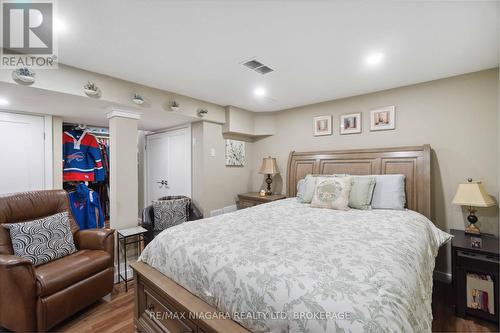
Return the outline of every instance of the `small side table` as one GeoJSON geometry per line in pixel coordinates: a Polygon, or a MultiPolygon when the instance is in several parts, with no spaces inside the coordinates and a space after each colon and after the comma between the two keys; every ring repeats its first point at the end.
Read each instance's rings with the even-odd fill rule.
{"type": "Polygon", "coordinates": [[[249,192],[251,193],[239,194],[238,197],[238,209],[242,209],[274,201],[284,199],[287,197],[281,194],[277,194],[262,196],[260,196],[259,192],[249,192]]]}
{"type": "Polygon", "coordinates": [[[148,230],[142,227],[139,226],[130,228],[117,230],[118,239],[117,243],[118,247],[117,261],[118,267],[118,283],[120,283],[122,279],[125,281],[126,292],[128,292],[128,288],[127,284],[128,280],[127,271],[127,245],[133,244],[137,244],[139,253],[140,255],[141,249],[140,244],[144,239],[144,235],[148,230]],[[121,273],[120,266],[120,243],[121,241],[124,250],[124,254],[125,272],[124,277],[121,273]],[[136,238],[131,240],[130,238],[136,238]]]}
{"type": "Polygon", "coordinates": [[[452,240],[452,261],[453,283],[455,298],[455,312],[458,317],[464,317],[467,315],[473,316],[499,323],[499,294],[500,262],[499,239],[492,235],[486,234],[481,234],[481,247],[473,247],[471,237],[478,237],[465,234],[463,230],[457,230],[453,229],[449,231],[454,237],[452,240]],[[479,306],[475,308],[468,306],[468,298],[478,304],[483,302],[483,306],[479,306]],[[488,312],[479,308],[483,308],[487,304],[488,312]],[[486,291],[489,291],[486,297],[481,295],[486,291]],[[480,293],[476,297],[472,293],[480,293]],[[470,296],[466,293],[468,288],[470,296]],[[468,279],[469,274],[472,279],[468,279]],[[467,286],[470,281],[471,286],[467,286]],[[488,310],[493,310],[491,314],[488,310]]]}

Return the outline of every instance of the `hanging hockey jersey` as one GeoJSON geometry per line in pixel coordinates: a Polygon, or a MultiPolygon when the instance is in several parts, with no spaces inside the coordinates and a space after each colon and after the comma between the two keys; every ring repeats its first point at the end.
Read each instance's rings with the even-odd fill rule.
{"type": "Polygon", "coordinates": [[[85,131],[72,130],[63,132],[63,181],[99,181],[104,180],[105,176],[104,170],[102,165],[101,156],[97,140],[93,135],[85,131]]]}
{"type": "Polygon", "coordinates": [[[69,198],[72,214],[80,228],[80,229],[103,228],[104,224],[104,218],[100,203],[99,197],[97,193],[87,187],[84,183],[80,183],[77,187],[75,191],[69,193],[69,198]]]}

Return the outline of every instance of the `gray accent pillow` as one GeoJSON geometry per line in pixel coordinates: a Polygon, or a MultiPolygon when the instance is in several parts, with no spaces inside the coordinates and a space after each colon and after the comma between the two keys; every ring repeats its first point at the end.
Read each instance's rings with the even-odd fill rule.
{"type": "Polygon", "coordinates": [[[35,266],[47,263],[54,260],[68,255],[76,251],[76,250],[70,226],[68,212],[63,212],[47,217],[27,222],[7,224],[2,225],[9,230],[14,252],[15,255],[29,259],[35,266]]]}
{"type": "Polygon", "coordinates": [[[375,186],[376,186],[376,178],[373,176],[352,176],[352,184],[351,191],[349,197],[349,207],[356,209],[365,210],[371,209],[372,198],[375,186]]]}
{"type": "Polygon", "coordinates": [[[303,197],[305,192],[305,179],[302,179],[298,181],[297,186],[297,194],[296,196],[298,201],[301,202],[302,202],[303,197]]]}
{"type": "Polygon", "coordinates": [[[187,221],[187,206],[190,202],[190,199],[186,198],[181,198],[183,199],[160,200],[153,202],[154,224],[154,231],[162,231],[171,227],[182,223],[187,221]]]}
{"type": "Polygon", "coordinates": [[[392,175],[375,175],[376,183],[373,195],[372,204],[371,204],[373,209],[380,209],[403,210],[405,209],[405,204],[406,200],[405,195],[405,176],[401,174],[394,174],[392,175]]]}

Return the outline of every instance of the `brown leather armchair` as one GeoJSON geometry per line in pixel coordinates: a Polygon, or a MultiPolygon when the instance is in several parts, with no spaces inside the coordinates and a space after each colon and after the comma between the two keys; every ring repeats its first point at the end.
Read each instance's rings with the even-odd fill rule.
{"type": "Polygon", "coordinates": [[[0,326],[16,331],[45,331],[81,309],[95,302],[112,291],[114,283],[114,229],[104,229],[80,230],[72,217],[66,192],[62,190],[49,190],[14,194],[0,197],[0,326]],[[2,224],[21,222],[49,216],[64,211],[69,212],[71,227],[77,251],[70,255],[36,267],[28,260],[14,255],[9,232],[2,224]]]}

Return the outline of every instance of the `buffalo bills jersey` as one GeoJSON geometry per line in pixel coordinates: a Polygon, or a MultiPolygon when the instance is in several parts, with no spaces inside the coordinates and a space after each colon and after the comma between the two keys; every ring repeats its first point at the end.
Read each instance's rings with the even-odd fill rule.
{"type": "Polygon", "coordinates": [[[104,179],[105,175],[101,159],[101,155],[97,140],[94,135],[93,135],[85,131],[72,130],[63,132],[63,181],[99,181],[104,179]]]}

